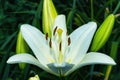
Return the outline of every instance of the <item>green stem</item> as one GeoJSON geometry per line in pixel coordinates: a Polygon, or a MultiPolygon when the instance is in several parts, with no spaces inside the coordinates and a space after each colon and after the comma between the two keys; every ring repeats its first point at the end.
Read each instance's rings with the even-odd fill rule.
{"type": "Polygon", "coordinates": [[[113,14],[116,14],[117,10],[118,11],[120,7],[120,1],[119,1],[114,11],[113,10],[113,14]]]}
{"type": "Polygon", "coordinates": [[[92,80],[93,76],[92,74],[93,74],[94,69],[95,65],[92,65],[90,69],[90,79],[88,80],[92,80]]]}
{"type": "Polygon", "coordinates": [[[59,68],[60,80],[66,80],[64,76],[63,77],[61,68],[59,68]]]}
{"type": "Polygon", "coordinates": [[[94,20],[94,11],[93,4],[93,0],[91,0],[91,19],[94,20]]]}

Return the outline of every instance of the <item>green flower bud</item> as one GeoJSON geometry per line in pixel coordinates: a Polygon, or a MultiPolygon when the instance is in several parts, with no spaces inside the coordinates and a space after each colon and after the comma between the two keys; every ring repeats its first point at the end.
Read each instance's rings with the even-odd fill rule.
{"type": "Polygon", "coordinates": [[[51,30],[53,27],[54,21],[57,15],[57,12],[52,1],[53,0],[44,0],[43,7],[43,18],[42,16],[43,20],[42,18],[43,22],[42,20],[43,24],[43,30],[44,34],[47,34],[48,33],[49,38],[51,35],[51,30]]]}
{"type": "Polygon", "coordinates": [[[98,29],[94,37],[91,48],[91,51],[98,51],[101,47],[105,46],[104,45],[107,41],[110,36],[111,33],[114,25],[115,20],[115,16],[112,14],[110,14],[104,21],[102,24],[98,29]]]}
{"type": "Polygon", "coordinates": [[[29,80],[40,80],[39,76],[37,75],[33,76],[35,77],[30,77],[29,80]]]}
{"type": "MultiPolygon", "coordinates": [[[[29,48],[22,36],[21,32],[18,33],[16,48],[16,52],[17,54],[26,53],[29,51],[29,48]]],[[[19,65],[20,69],[24,69],[25,65],[24,63],[20,63],[19,65]]]]}

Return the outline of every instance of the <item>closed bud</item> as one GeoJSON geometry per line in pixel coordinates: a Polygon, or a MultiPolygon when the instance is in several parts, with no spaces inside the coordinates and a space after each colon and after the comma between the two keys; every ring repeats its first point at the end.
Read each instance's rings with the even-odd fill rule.
{"type": "Polygon", "coordinates": [[[53,0],[44,0],[43,7],[43,16],[42,14],[43,18],[42,16],[43,20],[42,18],[43,22],[42,20],[43,26],[43,30],[44,34],[47,34],[48,33],[49,38],[51,35],[51,31],[53,27],[54,21],[57,15],[57,12],[52,1],[53,0]]]}
{"type": "Polygon", "coordinates": [[[111,33],[114,25],[115,20],[115,16],[112,14],[110,14],[104,21],[102,24],[98,29],[94,37],[91,48],[91,51],[98,51],[101,47],[105,46],[104,45],[107,41],[110,36],[111,33]]]}
{"type": "Polygon", "coordinates": [[[40,80],[39,76],[37,75],[33,76],[35,77],[30,77],[29,80],[40,80]]]}
{"type": "MultiPolygon", "coordinates": [[[[29,48],[22,36],[21,32],[18,33],[16,48],[16,52],[17,54],[26,53],[29,51],[29,48]]],[[[19,63],[19,65],[20,69],[24,69],[25,65],[24,63],[19,63]]]]}

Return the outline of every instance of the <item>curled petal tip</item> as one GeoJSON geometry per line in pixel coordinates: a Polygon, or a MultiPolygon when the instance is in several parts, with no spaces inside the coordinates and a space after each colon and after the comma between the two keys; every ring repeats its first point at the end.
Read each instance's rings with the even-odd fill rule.
{"type": "Polygon", "coordinates": [[[114,60],[112,64],[113,65],[117,65],[117,64],[114,60]]]}
{"type": "Polygon", "coordinates": [[[7,61],[8,64],[12,64],[16,62],[14,60],[11,56],[7,61]]]}

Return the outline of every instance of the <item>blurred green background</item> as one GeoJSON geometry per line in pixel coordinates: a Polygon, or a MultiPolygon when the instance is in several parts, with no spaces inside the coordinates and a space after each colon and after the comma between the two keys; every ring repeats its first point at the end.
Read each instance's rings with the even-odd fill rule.
{"type": "MultiPolygon", "coordinates": [[[[41,79],[42,80],[59,80],[59,78],[46,72],[35,66],[27,64],[25,68],[22,71],[17,64],[12,65],[6,64],[7,59],[11,56],[15,54],[16,47],[17,33],[18,35],[20,25],[26,23],[33,25],[40,29],[42,32],[42,12],[43,0],[0,0],[0,80],[28,80],[28,78],[35,75],[36,74],[38,74],[41,79]]],[[[70,33],[77,28],[82,25],[90,21],[94,21],[97,22],[98,27],[99,27],[106,17],[108,15],[114,12],[117,14],[120,13],[120,8],[115,11],[116,7],[120,1],[118,0],[53,0],[53,2],[55,6],[58,13],[59,14],[65,14],[67,18],[67,23],[68,33],[70,33]]],[[[116,58],[115,60],[117,64],[116,66],[113,66],[113,68],[109,78],[109,80],[120,80],[120,33],[120,17],[117,17],[114,26],[114,28],[111,35],[109,39],[102,49],[100,49],[100,52],[107,53],[105,54],[110,55],[110,53],[114,53],[116,54],[116,58]]],[[[92,75],[92,80],[104,80],[105,74],[105,73],[107,66],[103,65],[95,65],[95,68],[93,73],[90,73],[90,66],[86,66],[82,68],[81,68],[70,75],[66,77],[66,80],[88,80],[90,79],[90,75],[92,75]]]]}

